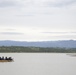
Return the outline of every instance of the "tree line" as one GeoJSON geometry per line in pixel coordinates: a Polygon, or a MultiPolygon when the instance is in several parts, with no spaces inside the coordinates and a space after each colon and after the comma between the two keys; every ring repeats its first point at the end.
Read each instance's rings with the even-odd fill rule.
{"type": "Polygon", "coordinates": [[[41,47],[30,47],[16,46],[0,46],[0,53],[4,53],[8,52],[12,53],[10,52],[20,52],[18,53],[25,52],[39,52],[42,53],[40,52],[49,53],[76,53],[76,48],[66,48],[52,47],[45,47],[47,48],[41,47]]]}

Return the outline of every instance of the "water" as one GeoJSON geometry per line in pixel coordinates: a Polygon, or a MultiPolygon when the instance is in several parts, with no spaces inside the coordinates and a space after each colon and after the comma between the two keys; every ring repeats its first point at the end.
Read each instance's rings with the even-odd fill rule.
{"type": "Polygon", "coordinates": [[[0,61],[0,75],[76,75],[76,57],[72,57],[68,55],[67,55],[64,53],[0,53],[0,56],[8,56],[8,57],[10,56],[14,58],[14,62],[9,62],[1,63],[0,61]]]}

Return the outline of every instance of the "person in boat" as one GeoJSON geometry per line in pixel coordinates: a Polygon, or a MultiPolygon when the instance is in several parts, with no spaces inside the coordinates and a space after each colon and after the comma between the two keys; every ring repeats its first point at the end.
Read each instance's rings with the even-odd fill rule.
{"type": "Polygon", "coordinates": [[[3,55],[1,59],[4,60],[4,56],[3,55]]]}
{"type": "Polygon", "coordinates": [[[0,60],[2,60],[2,58],[0,56],[0,60]]]}
{"type": "Polygon", "coordinates": [[[3,58],[5,57],[0,57],[0,60],[13,60],[11,57],[7,58],[8,57],[3,58]]]}
{"type": "Polygon", "coordinates": [[[5,56],[5,60],[8,60],[7,56],[6,58],[5,56]]]}
{"type": "Polygon", "coordinates": [[[3,55],[1,58],[0,56],[0,60],[5,60],[3,55]]]}
{"type": "Polygon", "coordinates": [[[12,60],[12,58],[10,57],[7,59],[12,60]]]}

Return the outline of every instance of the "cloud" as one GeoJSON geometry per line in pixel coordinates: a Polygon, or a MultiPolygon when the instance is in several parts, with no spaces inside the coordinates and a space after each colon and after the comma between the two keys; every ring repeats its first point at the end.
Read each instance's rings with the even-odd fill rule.
{"type": "Polygon", "coordinates": [[[0,34],[5,35],[23,35],[23,33],[15,32],[0,32],[0,34]]]}
{"type": "Polygon", "coordinates": [[[17,4],[15,2],[11,1],[0,1],[0,7],[4,7],[15,6],[17,4]]]}
{"type": "Polygon", "coordinates": [[[16,15],[18,17],[30,17],[31,15],[31,17],[35,15],[36,14],[30,14],[32,13],[28,14],[24,14],[16,15]]]}
{"type": "Polygon", "coordinates": [[[43,32],[41,33],[48,34],[76,34],[76,32],[43,32]]]}
{"type": "Polygon", "coordinates": [[[57,36],[54,36],[54,38],[58,38],[60,41],[60,39],[62,40],[65,39],[63,40],[68,39],[66,40],[70,39],[69,40],[71,39],[76,40],[76,35],[61,35],[57,36]]]}
{"type": "Polygon", "coordinates": [[[0,7],[3,7],[1,8],[6,7],[4,8],[9,7],[14,7],[18,6],[18,7],[22,4],[17,0],[0,0],[0,7]]]}
{"type": "Polygon", "coordinates": [[[17,30],[12,28],[8,28],[3,30],[9,31],[13,31],[17,30]]]}
{"type": "Polygon", "coordinates": [[[52,7],[64,7],[70,5],[74,3],[76,3],[76,0],[57,0],[51,1],[53,0],[47,0],[49,1],[45,1],[45,6],[52,7]]]}
{"type": "Polygon", "coordinates": [[[65,6],[70,5],[76,2],[76,0],[0,0],[0,7],[14,7],[18,6],[16,7],[23,6],[24,8],[31,7],[35,7],[33,8],[38,7],[36,8],[40,7],[39,8],[42,7],[48,6],[51,7],[61,7],[65,6]]]}
{"type": "Polygon", "coordinates": [[[18,38],[23,39],[23,38],[25,39],[27,37],[27,39],[33,39],[33,40],[37,38],[42,38],[42,39],[46,37],[47,35],[48,37],[46,38],[47,40],[49,36],[59,35],[57,36],[66,35],[76,35],[76,32],[67,32],[70,31],[76,31],[76,3],[75,5],[76,1],[76,0],[0,0],[0,30],[1,34],[0,39],[3,38],[1,39],[5,38],[6,39],[5,35],[6,36],[9,36],[11,37],[7,37],[7,39],[10,38],[10,40],[12,36],[11,36],[9,35],[21,35],[20,36],[12,37],[16,38],[17,40],[18,38]],[[36,29],[36,31],[33,31],[32,32],[31,28],[35,27],[36,29]],[[55,32],[48,32],[46,31],[51,31],[50,30],[55,32]],[[35,33],[37,31],[38,33],[39,31],[39,34],[35,33]],[[10,28],[15,28],[13,29],[8,29],[10,28]],[[62,31],[63,32],[58,32],[58,31],[62,31]],[[28,35],[29,35],[31,36],[28,37],[28,35]],[[22,37],[21,38],[19,37],[21,36],[22,37]],[[3,27],[3,31],[2,29],[3,27]],[[24,36],[23,34],[24,32],[24,36]],[[14,30],[15,29],[17,30],[14,30]],[[37,37],[34,37],[35,36],[37,37]],[[31,38],[32,37],[34,38],[31,38]]]}

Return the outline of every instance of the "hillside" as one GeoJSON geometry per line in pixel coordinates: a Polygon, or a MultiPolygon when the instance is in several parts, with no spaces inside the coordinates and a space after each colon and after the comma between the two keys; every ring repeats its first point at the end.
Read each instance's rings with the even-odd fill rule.
{"type": "Polygon", "coordinates": [[[45,41],[37,42],[33,42],[19,41],[14,41],[6,40],[4,41],[0,41],[0,46],[20,46],[31,47],[29,46],[38,47],[59,47],[64,48],[62,47],[71,48],[76,48],[76,41],[74,40],[70,40],[56,41],[45,41]]]}

